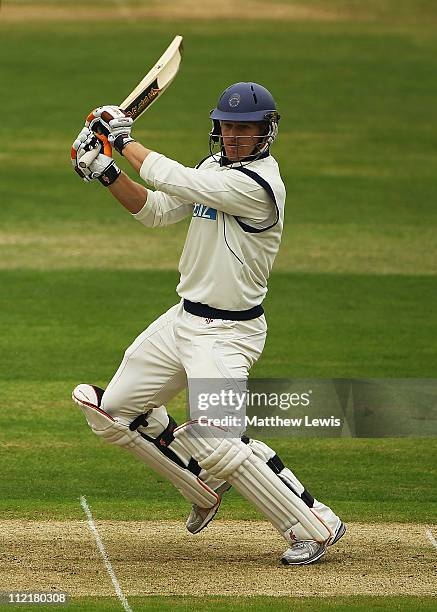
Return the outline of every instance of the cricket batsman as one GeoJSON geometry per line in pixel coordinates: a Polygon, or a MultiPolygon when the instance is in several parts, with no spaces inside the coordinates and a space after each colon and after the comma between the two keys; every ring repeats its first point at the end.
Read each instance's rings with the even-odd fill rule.
{"type": "Polygon", "coordinates": [[[118,106],[103,106],[93,110],[72,146],[72,162],[75,170],[85,182],[100,181],[137,221],[148,227],[160,227],[178,222],[189,215],[191,220],[179,266],[180,280],[176,290],[181,300],[147,327],[128,348],[118,369],[105,390],[89,384],[80,384],[73,390],[73,400],[81,407],[92,430],[108,442],[125,448],[161,475],[169,479],[192,506],[186,525],[189,532],[196,534],[206,527],[218,510],[222,495],[232,486],[260,510],[285,539],[288,547],[281,560],[284,565],[302,565],[316,562],[345,532],[345,525],[331,509],[315,499],[268,445],[209,423],[202,426],[192,403],[191,383],[198,380],[246,383],[252,365],[259,359],[265,343],[267,326],[262,303],[267,291],[267,282],[281,239],[286,194],[277,163],[269,150],[278,133],[279,116],[273,96],[261,85],[251,82],[240,82],[226,88],[211,113],[210,154],[192,169],[138,143],[131,135],[132,121],[118,106]],[[191,420],[178,426],[165,407],[168,401],[188,385],[189,391],[191,420]],[[112,157],[113,149],[123,156],[151,189],[132,180],[118,168],[112,157]],[[101,144],[100,154],[88,167],[81,168],[79,161],[97,137],[101,144]]]}

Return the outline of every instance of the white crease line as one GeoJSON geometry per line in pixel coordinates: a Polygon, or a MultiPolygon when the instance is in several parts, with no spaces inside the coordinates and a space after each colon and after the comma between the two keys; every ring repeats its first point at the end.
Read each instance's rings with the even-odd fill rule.
{"type": "Polygon", "coordinates": [[[95,538],[97,546],[101,554],[106,569],[112,581],[117,596],[126,612],[133,612],[133,611],[122,591],[119,583],[116,577],[108,556],[102,541],[95,525],[90,508],[85,497],[81,495],[80,500],[81,505],[88,520],[88,525],[95,538]]]}
{"type": "Polygon", "coordinates": [[[435,549],[437,550],[437,541],[433,535],[431,531],[432,530],[427,530],[426,533],[426,535],[429,540],[435,549]]]}

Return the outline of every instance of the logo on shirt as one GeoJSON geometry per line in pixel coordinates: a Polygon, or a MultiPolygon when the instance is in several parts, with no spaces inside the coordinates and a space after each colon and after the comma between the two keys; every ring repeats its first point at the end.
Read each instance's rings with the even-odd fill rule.
{"type": "Polygon", "coordinates": [[[217,216],[217,210],[202,204],[195,204],[193,208],[193,217],[199,217],[205,219],[212,220],[216,220],[217,216]]]}

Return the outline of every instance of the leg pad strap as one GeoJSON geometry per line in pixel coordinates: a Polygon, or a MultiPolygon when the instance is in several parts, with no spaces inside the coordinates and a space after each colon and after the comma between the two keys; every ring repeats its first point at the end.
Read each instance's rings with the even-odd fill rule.
{"type": "Polygon", "coordinates": [[[170,480],[186,499],[192,504],[196,504],[204,508],[211,508],[220,501],[220,497],[188,469],[188,465],[184,467],[176,463],[160,451],[156,445],[143,437],[138,431],[129,429],[129,424],[124,423],[108,414],[97,405],[92,403],[97,401],[92,385],[79,385],[73,392],[73,399],[81,408],[90,427],[95,434],[108,442],[125,448],[162,476],[170,480]]]}

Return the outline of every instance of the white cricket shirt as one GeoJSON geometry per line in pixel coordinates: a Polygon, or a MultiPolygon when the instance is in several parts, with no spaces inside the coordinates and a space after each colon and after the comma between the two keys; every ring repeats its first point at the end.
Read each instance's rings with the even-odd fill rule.
{"type": "Polygon", "coordinates": [[[220,309],[237,311],[246,310],[262,303],[267,291],[267,281],[281,240],[286,192],[276,160],[270,155],[249,164],[240,171],[238,163],[222,166],[213,157],[209,157],[196,168],[190,168],[153,151],[146,158],[140,170],[140,176],[157,191],[148,190],[147,204],[133,216],[147,227],[155,227],[175,223],[188,215],[192,217],[179,265],[180,277],[177,292],[182,298],[220,309]]]}

